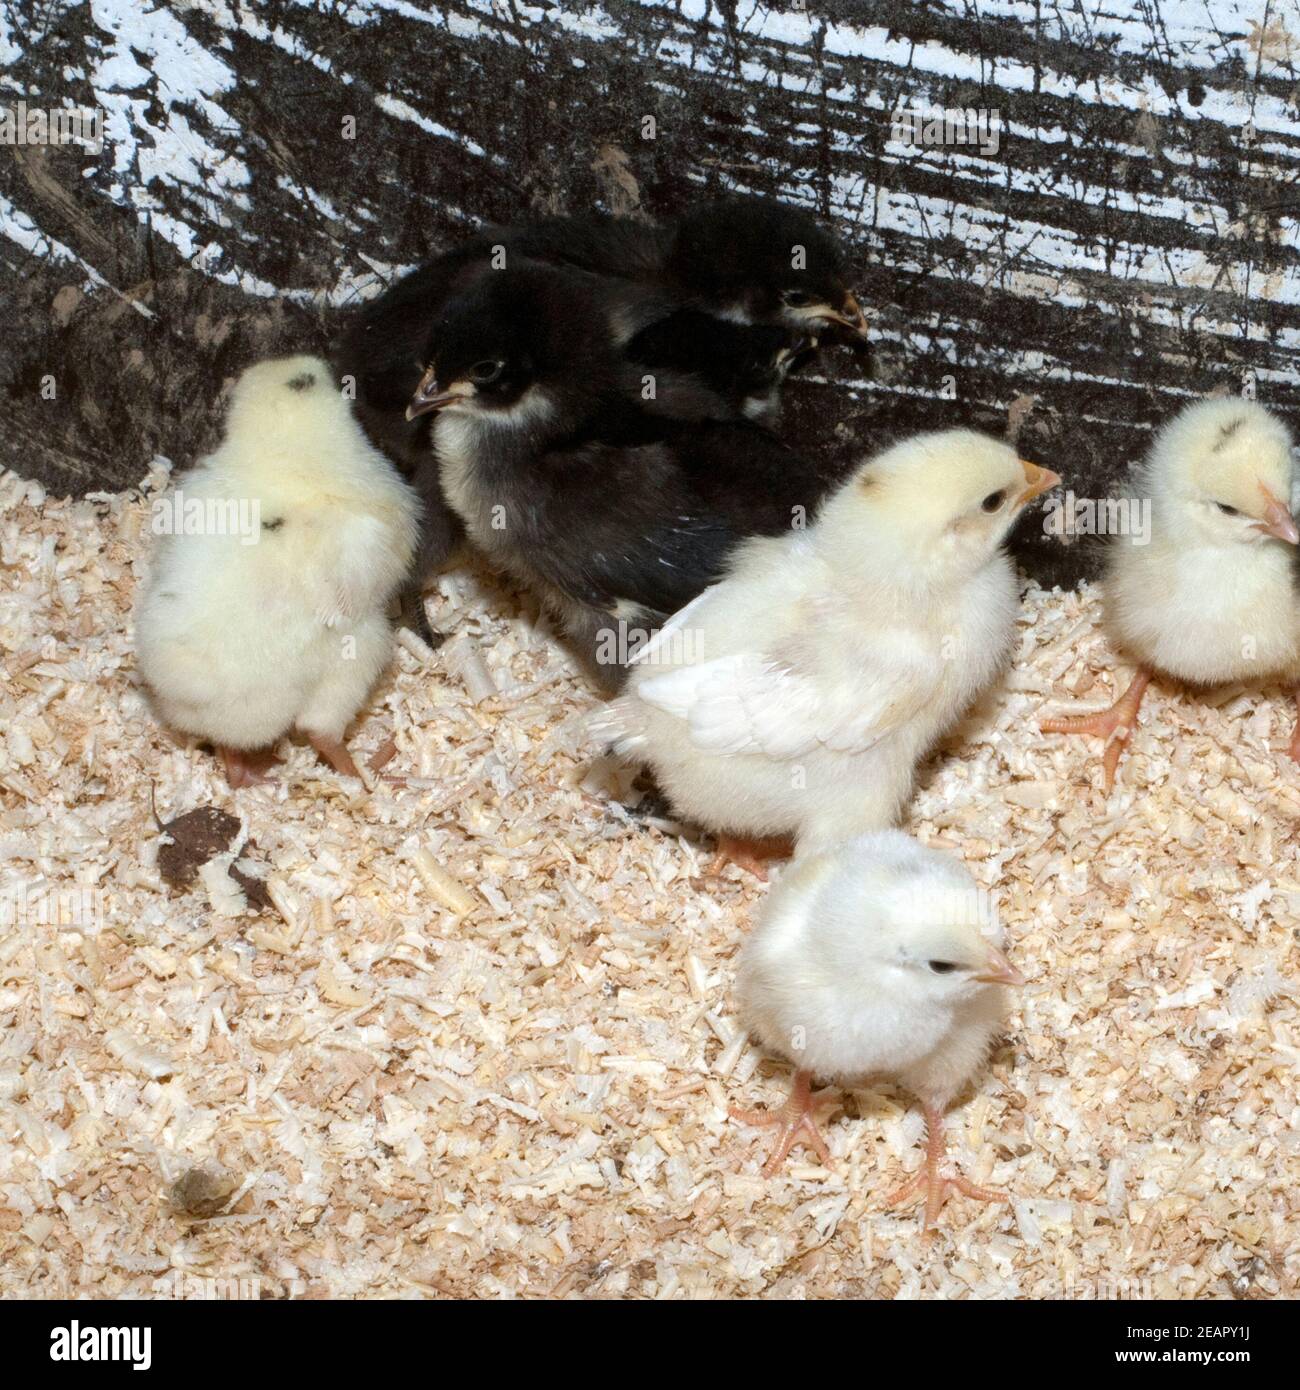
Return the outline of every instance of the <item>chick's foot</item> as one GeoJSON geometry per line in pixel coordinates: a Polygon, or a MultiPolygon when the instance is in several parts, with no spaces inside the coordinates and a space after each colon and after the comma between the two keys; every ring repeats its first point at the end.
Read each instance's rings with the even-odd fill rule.
{"type": "Polygon", "coordinates": [[[406,787],[410,784],[407,776],[386,773],[384,770],[398,752],[398,746],[395,740],[390,737],[366,760],[366,767],[370,773],[389,785],[406,787]]]}
{"type": "Polygon", "coordinates": [[[1047,733],[1090,734],[1107,740],[1103,757],[1104,790],[1109,793],[1113,786],[1118,762],[1136,724],[1139,709],[1146,689],[1152,678],[1152,672],[1141,667],[1128,688],[1110,708],[1090,715],[1054,717],[1040,720],[1040,730],[1047,733]]]}
{"type": "Polygon", "coordinates": [[[341,740],[335,739],[319,734],[307,733],[308,741],[319,756],[323,759],[336,771],[342,775],[364,780],[360,771],[348,750],[341,740]]]}
{"type": "Polygon", "coordinates": [[[815,1110],[819,1104],[839,1101],[836,1093],[825,1091],[814,1093],[811,1089],[811,1072],[798,1071],[790,1095],[780,1108],[768,1110],[750,1110],[729,1106],[730,1117],[747,1125],[778,1128],[777,1141],[769,1158],[762,1170],[763,1177],[771,1177],[776,1173],[801,1137],[815,1151],[825,1166],[831,1166],[831,1155],[816,1123],[815,1110]]]}
{"type": "Polygon", "coordinates": [[[926,1198],[924,1228],[927,1235],[932,1231],[949,1193],[953,1189],[975,1200],[993,1202],[1010,1202],[1010,1197],[1006,1193],[977,1186],[959,1174],[946,1175],[940,1171],[944,1154],[943,1109],[926,1105],[925,1110],[927,1125],[927,1147],[925,1161],[920,1171],[910,1180],[885,1198],[885,1207],[890,1208],[906,1204],[923,1192],[926,1198]]]}
{"type": "Polygon", "coordinates": [[[235,789],[269,782],[268,771],[278,760],[273,749],[245,750],[222,745],[217,748],[230,788],[235,789]]]}
{"type": "Polygon", "coordinates": [[[793,843],[790,837],[774,837],[763,839],[749,839],[720,834],[718,838],[714,857],[705,872],[705,877],[720,877],[727,864],[732,862],[764,882],[768,880],[767,861],[788,858],[793,852],[793,843]]]}

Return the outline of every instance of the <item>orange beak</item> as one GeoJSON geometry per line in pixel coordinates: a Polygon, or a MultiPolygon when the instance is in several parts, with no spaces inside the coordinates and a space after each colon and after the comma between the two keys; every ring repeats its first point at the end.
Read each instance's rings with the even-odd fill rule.
{"type": "Polygon", "coordinates": [[[978,982],[1018,987],[1023,986],[1026,982],[1024,977],[999,948],[989,945],[988,950],[989,966],[987,971],[974,977],[978,982]]]}
{"type": "Polygon", "coordinates": [[[429,367],[424,373],[406,410],[405,417],[409,422],[424,414],[441,409],[474,393],[474,387],[467,382],[455,382],[444,391],[439,385],[434,367],[429,367]]]}
{"type": "Polygon", "coordinates": [[[1061,481],[1060,475],[1023,459],[1019,461],[1025,475],[1027,486],[1017,500],[1016,507],[1022,507],[1034,499],[1058,485],[1061,481]]]}
{"type": "Polygon", "coordinates": [[[1261,483],[1260,488],[1266,500],[1265,520],[1254,524],[1253,529],[1293,545],[1300,544],[1300,532],[1291,513],[1285,504],[1267,487],[1261,483]]]}

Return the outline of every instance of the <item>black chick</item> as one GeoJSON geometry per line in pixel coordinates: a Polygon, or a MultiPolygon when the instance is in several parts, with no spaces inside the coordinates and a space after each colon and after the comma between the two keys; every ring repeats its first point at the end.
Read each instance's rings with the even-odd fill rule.
{"type": "Polygon", "coordinates": [[[782,324],[795,330],[862,348],[867,341],[867,319],[850,288],[845,254],[836,239],[808,211],[772,199],[739,195],[714,199],[698,205],[674,222],[661,275],[671,292],[717,316],[752,323],[782,324]]]}
{"type": "Polygon", "coordinates": [[[733,412],[766,423],[774,422],[779,410],[780,391],[787,376],[801,369],[816,356],[816,339],[785,326],[773,324],[743,324],[716,318],[699,309],[682,308],[647,325],[632,336],[623,352],[628,359],[645,367],[652,375],[660,373],[694,377],[731,408],[721,418],[730,418],[733,412]]]}
{"type": "MultiPolygon", "coordinates": [[[[422,601],[423,582],[451,555],[463,534],[463,523],[443,497],[440,463],[427,413],[409,417],[406,408],[416,391],[430,355],[427,304],[441,296],[444,303],[504,274],[469,246],[428,265],[396,287],[383,319],[356,322],[342,365],[345,384],[350,370],[356,387],[355,411],[364,428],[410,479],[423,502],[421,529],[409,579],[399,596],[398,619],[434,646],[441,639],[430,630],[422,601]],[[419,348],[409,346],[418,333],[419,348]]],[[[749,326],[716,321],[690,311],[665,316],[664,297],[630,282],[610,279],[592,311],[609,316],[601,327],[600,349],[616,359],[624,397],[644,402],[646,414],[686,421],[736,419],[738,407],[755,415],[774,409],[784,376],[811,355],[810,340],[781,326],[749,326]]],[[[517,256],[511,264],[523,270],[534,264],[517,256]]],[[[510,273],[506,287],[520,282],[510,273]]],[[[641,418],[634,409],[627,418],[641,418]]]]}
{"type": "Polygon", "coordinates": [[[433,437],[443,494],[477,546],[544,597],[608,685],[616,685],[639,639],[719,577],[730,550],[748,535],[779,533],[811,513],[836,478],[826,476],[763,428],[738,418],[718,419],[693,383],[666,377],[652,398],[643,396],[641,371],[620,352],[616,325],[626,321],[627,287],[566,268],[530,265],[485,276],[449,303],[429,333],[430,365],[408,408],[412,419],[435,414],[433,437]]]}
{"type": "Polygon", "coordinates": [[[782,324],[800,333],[827,336],[855,347],[865,344],[868,322],[849,285],[846,257],[837,240],[806,210],[767,197],[729,195],[706,200],[678,217],[654,223],[596,213],[541,218],[509,229],[488,229],[478,235],[530,258],[656,287],[675,300],[714,316],[750,324],[782,324]]]}
{"type": "Polygon", "coordinates": [[[340,375],[355,382],[357,413],[371,438],[409,473],[418,468],[427,452],[427,426],[404,420],[403,409],[422,373],[429,328],[450,297],[488,271],[510,266],[521,257],[628,281],[660,296],[657,309],[627,342],[628,356],[646,366],[693,371],[742,413],[755,414],[770,401],[774,363],[801,355],[804,338],[837,337],[859,347],[866,341],[866,318],[849,288],[843,250],[807,211],[770,199],[731,196],[707,201],[675,220],[653,223],[597,213],[539,218],[510,228],[484,228],[458,247],[418,268],[354,314],[335,356],[340,375]],[[745,335],[745,324],[787,327],[792,337],[776,341],[771,334],[745,335]]]}
{"type": "Polygon", "coordinates": [[[514,228],[481,232],[498,247],[553,265],[564,265],[637,283],[664,295],[665,314],[630,339],[626,354],[647,366],[695,372],[741,413],[757,419],[773,415],[787,359],[807,360],[821,337],[863,350],[867,341],[867,319],[849,287],[846,256],[837,241],[808,211],[768,198],[734,195],[707,200],[675,219],[651,223],[597,213],[541,218],[514,228]],[[772,334],[782,326],[792,336],[775,341],[772,334]],[[748,326],[766,326],[766,332],[747,333],[748,326]]]}
{"type": "Polygon", "coordinates": [[[424,501],[424,517],[411,585],[402,598],[403,617],[430,638],[418,592],[423,579],[449,557],[462,535],[459,520],[439,496],[428,418],[407,419],[405,409],[426,367],[430,327],[451,297],[521,258],[573,267],[639,286],[647,295],[630,333],[619,344],[625,356],[653,376],[690,373],[716,396],[720,420],[738,413],[759,420],[773,417],[785,376],[809,361],[818,336],[838,336],[856,346],[866,342],[866,320],[848,286],[843,251],[808,212],[767,198],[727,197],[706,202],[676,219],[655,223],[597,213],[539,218],[511,228],[485,228],[461,245],[418,268],[354,314],[334,356],[339,376],[355,390],[355,412],[370,438],[409,476],[424,501]]]}

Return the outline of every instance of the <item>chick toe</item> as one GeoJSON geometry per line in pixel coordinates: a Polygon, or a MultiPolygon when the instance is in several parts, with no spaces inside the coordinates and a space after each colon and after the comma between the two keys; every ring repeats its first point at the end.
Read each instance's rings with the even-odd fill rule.
{"type": "Polygon", "coordinates": [[[279,760],[272,749],[252,750],[240,749],[222,745],[218,750],[229,785],[233,789],[267,783],[272,780],[266,773],[279,760]]]}
{"type": "Polygon", "coordinates": [[[1040,731],[1048,733],[1089,734],[1106,740],[1103,758],[1103,786],[1108,794],[1112,788],[1118,763],[1127,742],[1136,726],[1139,708],[1152,674],[1147,668],[1141,668],[1130,685],[1114,704],[1107,709],[1088,715],[1052,717],[1040,720],[1040,731]]]}
{"type": "Polygon", "coordinates": [[[364,781],[360,771],[343,741],[320,734],[308,733],[307,738],[314,750],[338,773],[364,781]]]}
{"type": "Polygon", "coordinates": [[[781,1107],[768,1110],[750,1110],[729,1106],[729,1115],[738,1122],[754,1126],[778,1128],[777,1142],[762,1170],[763,1177],[771,1177],[779,1170],[794,1146],[801,1139],[811,1147],[827,1167],[832,1166],[830,1153],[816,1122],[815,1113],[817,1105],[829,1102],[838,1104],[838,1095],[825,1091],[814,1093],[811,1089],[811,1073],[801,1070],[796,1075],[790,1095],[781,1107]]]}
{"type": "Polygon", "coordinates": [[[975,1200],[990,1202],[1010,1202],[1010,1194],[978,1186],[959,1174],[944,1174],[941,1169],[945,1149],[943,1112],[941,1108],[926,1106],[927,1144],[925,1160],[918,1173],[884,1199],[884,1204],[888,1209],[904,1205],[925,1193],[925,1215],[923,1229],[928,1236],[935,1226],[950,1191],[955,1188],[960,1193],[975,1200]]]}
{"type": "Polygon", "coordinates": [[[773,837],[762,839],[751,839],[719,834],[714,856],[704,874],[711,878],[720,877],[728,864],[732,863],[749,872],[762,881],[768,881],[767,864],[769,860],[787,858],[794,852],[790,837],[773,837]]]}

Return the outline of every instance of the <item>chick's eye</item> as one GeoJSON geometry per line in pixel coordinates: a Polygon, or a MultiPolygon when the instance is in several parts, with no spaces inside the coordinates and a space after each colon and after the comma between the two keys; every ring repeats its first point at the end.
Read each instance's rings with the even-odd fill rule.
{"type": "Polygon", "coordinates": [[[950,973],[958,968],[955,962],[939,960],[931,960],[928,963],[930,969],[937,974],[945,974],[950,973]]]}
{"type": "Polygon", "coordinates": [[[497,380],[502,374],[505,364],[500,360],[484,360],[474,365],[469,372],[470,379],[477,385],[487,385],[497,380]]]}
{"type": "Polygon", "coordinates": [[[805,307],[813,302],[812,296],[805,292],[797,290],[788,290],[782,295],[783,303],[790,307],[805,307]]]}
{"type": "Polygon", "coordinates": [[[1006,490],[1000,490],[992,493],[985,497],[981,504],[982,510],[987,513],[992,513],[998,510],[1002,505],[1005,499],[1006,494],[1006,490]]]}
{"type": "Polygon", "coordinates": [[[1224,515],[1233,516],[1237,516],[1241,514],[1238,509],[1227,504],[1221,503],[1217,503],[1218,508],[1224,515]]]}

